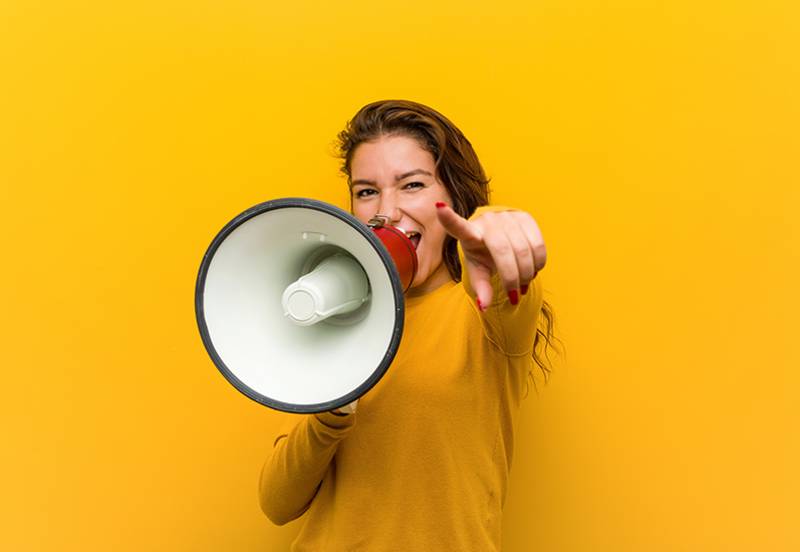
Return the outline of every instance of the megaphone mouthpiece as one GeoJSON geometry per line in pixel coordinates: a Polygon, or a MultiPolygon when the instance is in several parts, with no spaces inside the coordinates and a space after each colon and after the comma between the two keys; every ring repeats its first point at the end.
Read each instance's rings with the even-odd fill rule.
{"type": "Polygon", "coordinates": [[[352,257],[341,253],[332,255],[319,263],[315,269],[288,286],[282,296],[282,302],[285,316],[296,324],[304,326],[315,324],[332,316],[352,312],[368,300],[369,290],[368,282],[362,266],[352,257]]]}

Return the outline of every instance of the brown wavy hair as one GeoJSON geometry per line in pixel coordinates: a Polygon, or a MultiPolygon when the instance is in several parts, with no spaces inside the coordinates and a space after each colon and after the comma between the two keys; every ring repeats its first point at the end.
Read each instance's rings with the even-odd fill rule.
{"type": "MultiPolygon", "coordinates": [[[[351,184],[351,163],[355,150],[361,143],[375,140],[382,136],[401,135],[413,138],[434,157],[437,176],[447,190],[453,202],[452,208],[462,217],[469,218],[479,206],[489,205],[489,181],[471,143],[451,121],[432,108],[415,102],[404,100],[384,100],[371,103],[361,108],[338,135],[337,154],[342,161],[341,170],[351,184]]],[[[533,351],[533,358],[547,381],[550,371],[550,361],[547,350],[558,340],[554,335],[555,318],[552,306],[544,300],[538,322],[533,351]]],[[[443,246],[443,260],[453,280],[461,281],[462,268],[458,257],[456,240],[448,235],[443,246]]]]}

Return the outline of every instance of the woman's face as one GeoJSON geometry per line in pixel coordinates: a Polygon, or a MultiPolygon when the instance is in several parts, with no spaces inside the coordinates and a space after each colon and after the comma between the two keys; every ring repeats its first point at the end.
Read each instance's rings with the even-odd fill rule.
{"type": "Polygon", "coordinates": [[[350,167],[353,214],[365,224],[378,213],[388,216],[390,224],[400,227],[408,233],[417,232],[419,237],[413,236],[412,240],[417,248],[418,270],[408,294],[421,294],[434,289],[451,279],[442,258],[443,243],[447,235],[437,216],[436,201],[453,205],[446,189],[436,176],[433,156],[421,147],[415,139],[400,135],[384,136],[376,140],[362,143],[355,148],[350,167]]]}

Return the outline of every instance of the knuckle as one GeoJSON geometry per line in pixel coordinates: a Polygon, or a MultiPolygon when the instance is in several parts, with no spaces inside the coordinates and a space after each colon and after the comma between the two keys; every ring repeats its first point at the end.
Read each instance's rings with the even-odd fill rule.
{"type": "Polygon", "coordinates": [[[518,286],[518,279],[516,278],[503,278],[503,282],[505,289],[509,290],[516,289],[518,286]]]}
{"type": "Polygon", "coordinates": [[[497,256],[508,256],[512,251],[511,246],[506,243],[501,242],[494,245],[492,249],[497,256]]]}
{"type": "Polygon", "coordinates": [[[524,245],[518,245],[514,247],[514,252],[518,259],[525,260],[532,258],[533,254],[528,246],[524,245]]]}
{"type": "Polygon", "coordinates": [[[546,264],[547,258],[547,254],[545,246],[542,244],[535,247],[534,252],[534,257],[539,265],[542,267],[546,264]]]}
{"type": "Polygon", "coordinates": [[[533,217],[529,212],[525,211],[517,211],[517,216],[518,220],[521,220],[527,222],[531,222],[535,223],[535,219],[533,217]]]}
{"type": "Polygon", "coordinates": [[[525,267],[525,269],[521,271],[520,276],[521,281],[526,283],[534,278],[536,273],[535,269],[531,266],[532,267],[525,267]]]}

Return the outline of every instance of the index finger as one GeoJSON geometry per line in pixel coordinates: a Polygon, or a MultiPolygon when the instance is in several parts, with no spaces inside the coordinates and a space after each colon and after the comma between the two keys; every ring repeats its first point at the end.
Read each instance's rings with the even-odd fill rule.
{"type": "Polygon", "coordinates": [[[438,218],[447,233],[463,243],[480,242],[482,238],[478,230],[466,219],[462,217],[446,204],[442,202],[437,202],[436,205],[438,218]]]}

